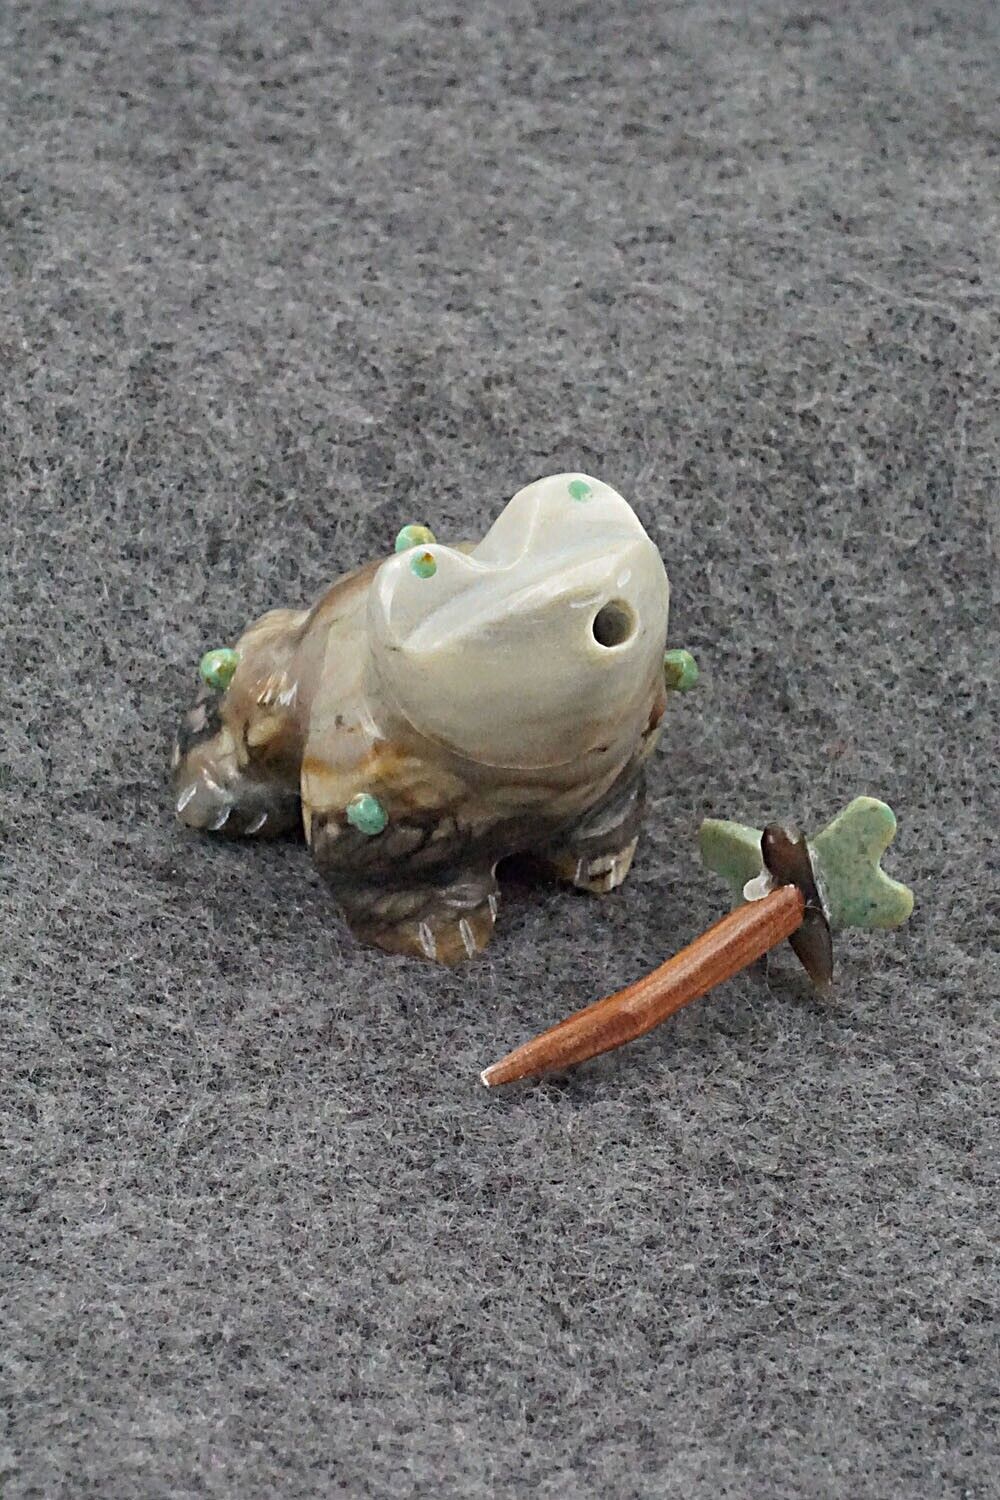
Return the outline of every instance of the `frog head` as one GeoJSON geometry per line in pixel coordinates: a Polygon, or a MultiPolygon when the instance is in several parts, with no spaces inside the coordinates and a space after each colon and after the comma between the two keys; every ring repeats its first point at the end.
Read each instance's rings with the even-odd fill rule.
{"type": "Polygon", "coordinates": [[[603,748],[638,741],[660,684],[668,618],[669,586],[662,559],[628,503],[609,485],[583,474],[566,473],[539,480],[514,495],[478,546],[466,550],[434,542],[399,552],[379,567],[368,598],[368,637],[379,693],[422,735],[482,765],[526,770],[562,765],[603,748]]]}

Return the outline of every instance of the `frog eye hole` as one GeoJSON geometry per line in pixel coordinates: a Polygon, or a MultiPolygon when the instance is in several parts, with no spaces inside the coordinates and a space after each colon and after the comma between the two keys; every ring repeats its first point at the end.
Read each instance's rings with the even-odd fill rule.
{"type": "Polygon", "coordinates": [[[594,617],[591,627],[594,638],[600,646],[606,649],[614,649],[627,643],[635,634],[638,622],[634,610],[625,600],[611,600],[602,606],[594,617]]]}

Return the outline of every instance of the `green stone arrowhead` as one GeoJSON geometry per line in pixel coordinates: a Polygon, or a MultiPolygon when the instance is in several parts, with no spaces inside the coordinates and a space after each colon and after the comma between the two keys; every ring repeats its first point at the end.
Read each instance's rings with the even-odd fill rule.
{"type": "MultiPolygon", "coordinates": [[[[866,929],[896,927],[908,920],[915,902],[911,890],[885,874],[879,860],[896,832],[896,817],[889,806],[873,797],[857,797],[810,843],[832,929],[855,927],[866,929]]],[[[764,866],[760,849],[761,831],[735,822],[711,819],[702,822],[699,838],[701,856],[705,866],[726,879],[739,901],[746,883],[760,874],[764,866]]]]}
{"type": "Polygon", "coordinates": [[[703,820],[699,833],[699,845],[702,860],[706,867],[719,875],[729,883],[737,901],[742,900],[743,887],[762,872],[761,831],[735,822],[713,819],[703,820]]]}
{"type": "Polygon", "coordinates": [[[893,839],[897,824],[895,815],[888,805],[872,797],[857,797],[812,842],[832,928],[891,928],[902,925],[912,913],[914,898],[910,889],[886,875],[880,866],[881,856],[893,839]]]}

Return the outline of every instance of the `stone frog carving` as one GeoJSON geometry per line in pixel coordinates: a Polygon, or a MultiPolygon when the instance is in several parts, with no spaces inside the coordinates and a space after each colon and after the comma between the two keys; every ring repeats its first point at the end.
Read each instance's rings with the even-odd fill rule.
{"type": "Polygon", "coordinates": [[[558,877],[593,893],[610,891],[625,879],[636,847],[643,799],[643,767],[657,740],[666,699],[664,659],[670,589],[662,560],[631,508],[610,486],[583,474],[559,474],[520,489],[478,544],[444,545],[424,527],[403,527],[395,553],[339,578],[309,611],[274,610],[249,628],[234,648],[210,652],[201,662],[201,695],[183,720],[172,757],[176,812],[185,825],[227,837],[267,838],[301,825],[315,860],[358,938],[390,950],[454,964],[486,946],[492,934],[498,904],[497,863],[514,853],[532,855],[558,877]]]}

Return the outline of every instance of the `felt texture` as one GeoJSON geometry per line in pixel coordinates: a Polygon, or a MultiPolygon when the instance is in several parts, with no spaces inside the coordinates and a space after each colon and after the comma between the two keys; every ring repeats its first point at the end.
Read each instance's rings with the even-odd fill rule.
{"type": "Polygon", "coordinates": [[[308,1496],[983,1497],[999,1493],[996,1391],[998,254],[997,7],[986,4],[521,0],[245,0],[237,6],[42,0],[0,8],[0,402],[3,528],[2,923],[2,1490],[5,1500],[308,1496]],[[195,694],[198,657],[270,606],[304,603],[415,520],[446,539],[476,535],[523,482],[578,467],[629,496],[662,551],[673,582],[671,643],[696,653],[700,686],[672,700],[636,864],[624,890],[603,900],[515,878],[487,956],[452,973],[358,948],[299,846],[226,847],[174,822],[165,781],[174,722],[195,694]],[[794,818],[815,830],[859,792],[883,796],[900,816],[886,868],[915,887],[917,910],[901,934],[843,934],[836,994],[819,1001],[786,949],[629,1049],[548,1083],[489,1094],[479,1069],[563,1014],[641,975],[729,907],[728,891],[696,862],[700,817],[794,818]]]}

